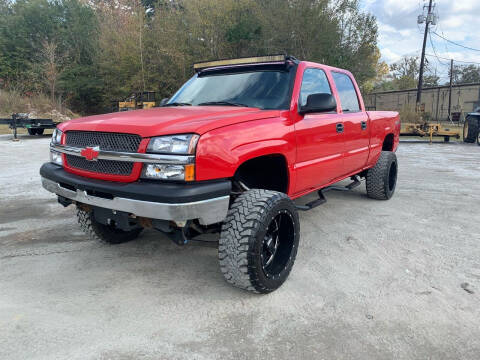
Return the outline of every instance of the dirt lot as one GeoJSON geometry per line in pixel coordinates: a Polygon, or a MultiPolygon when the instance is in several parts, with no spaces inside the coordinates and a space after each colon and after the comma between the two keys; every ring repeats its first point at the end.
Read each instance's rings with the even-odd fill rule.
{"type": "Polygon", "coordinates": [[[195,244],[179,248],[157,232],[147,231],[137,241],[117,246],[102,245],[89,240],[80,232],[75,222],[73,207],[64,209],[56,203],[55,197],[41,188],[38,169],[48,156],[48,137],[38,138],[21,137],[21,141],[14,144],[6,134],[0,140],[0,359],[360,359],[479,359],[480,352],[480,147],[475,145],[402,143],[399,149],[400,174],[396,196],[388,202],[367,199],[363,185],[350,193],[329,193],[329,203],[301,215],[301,242],[297,260],[290,278],[281,289],[267,296],[253,295],[233,288],[225,283],[218,269],[216,249],[195,244]]]}

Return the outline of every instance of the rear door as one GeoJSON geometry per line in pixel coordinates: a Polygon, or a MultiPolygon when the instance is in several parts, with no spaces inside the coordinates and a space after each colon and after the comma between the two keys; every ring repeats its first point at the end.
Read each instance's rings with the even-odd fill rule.
{"type": "MultiPolygon", "coordinates": [[[[335,178],[343,175],[343,163],[344,139],[342,119],[340,115],[335,112],[329,113],[311,113],[307,114],[295,124],[297,144],[297,161],[295,165],[296,177],[295,193],[300,193],[326,184],[335,178]]],[[[298,100],[298,106],[305,106],[308,95],[316,93],[332,93],[331,88],[325,72],[319,68],[306,68],[303,75],[300,92],[298,100]]]]}
{"type": "Polygon", "coordinates": [[[362,109],[362,105],[357,91],[351,78],[347,73],[332,71],[331,73],[339,98],[343,115],[342,116],[345,134],[344,157],[344,174],[350,174],[362,168],[366,165],[369,156],[370,134],[370,125],[367,113],[362,109]]]}

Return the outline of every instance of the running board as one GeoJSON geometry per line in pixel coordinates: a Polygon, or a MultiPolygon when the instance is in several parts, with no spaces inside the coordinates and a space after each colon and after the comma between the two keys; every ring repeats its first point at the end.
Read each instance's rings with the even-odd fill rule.
{"type": "Polygon", "coordinates": [[[318,190],[318,199],[312,201],[304,205],[296,205],[296,209],[303,211],[307,211],[319,206],[327,202],[327,198],[326,198],[324,193],[331,190],[336,191],[349,191],[359,186],[362,183],[356,175],[351,177],[352,182],[346,186],[334,186],[334,185],[326,187],[322,189],[318,190]]]}

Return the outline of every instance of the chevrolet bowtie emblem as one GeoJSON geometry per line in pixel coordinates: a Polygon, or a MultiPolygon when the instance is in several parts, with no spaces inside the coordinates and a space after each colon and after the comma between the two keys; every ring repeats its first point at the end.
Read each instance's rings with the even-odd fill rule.
{"type": "Polygon", "coordinates": [[[87,147],[81,150],[81,156],[83,156],[86,160],[91,161],[97,161],[100,149],[99,146],[94,146],[96,147],[87,147]]]}

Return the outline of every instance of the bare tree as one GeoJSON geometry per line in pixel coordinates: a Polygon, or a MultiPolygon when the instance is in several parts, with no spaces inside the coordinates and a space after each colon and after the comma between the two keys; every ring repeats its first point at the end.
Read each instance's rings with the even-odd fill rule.
{"type": "Polygon", "coordinates": [[[54,41],[44,41],[42,44],[42,50],[41,54],[43,59],[42,65],[43,73],[45,80],[49,88],[52,104],[55,104],[56,84],[57,86],[58,79],[62,71],[61,68],[61,58],[58,54],[57,50],[58,46],[54,41]]]}

